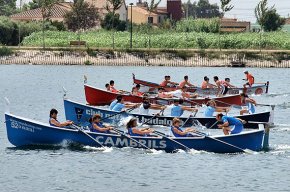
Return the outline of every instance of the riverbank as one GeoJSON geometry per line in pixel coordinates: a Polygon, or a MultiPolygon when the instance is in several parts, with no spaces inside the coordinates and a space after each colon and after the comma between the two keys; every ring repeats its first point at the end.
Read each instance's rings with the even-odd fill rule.
{"type": "Polygon", "coordinates": [[[208,67],[219,67],[232,66],[233,63],[245,64],[246,67],[265,67],[290,68],[290,50],[265,50],[261,51],[257,50],[218,50],[212,49],[208,50],[190,49],[126,49],[95,49],[83,47],[48,48],[44,50],[38,47],[8,47],[9,51],[1,56],[0,57],[0,64],[21,64],[44,65],[93,65],[124,66],[165,66],[208,67]]]}

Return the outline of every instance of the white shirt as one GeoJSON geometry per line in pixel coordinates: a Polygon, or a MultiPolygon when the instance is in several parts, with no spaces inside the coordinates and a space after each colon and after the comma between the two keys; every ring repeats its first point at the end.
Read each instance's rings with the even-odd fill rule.
{"type": "Polygon", "coordinates": [[[167,92],[171,94],[175,97],[182,98],[182,90],[179,89],[174,91],[169,92],[167,92]]]}
{"type": "Polygon", "coordinates": [[[142,114],[148,115],[149,113],[149,107],[148,109],[144,109],[143,104],[141,104],[139,108],[139,113],[142,114]]]}

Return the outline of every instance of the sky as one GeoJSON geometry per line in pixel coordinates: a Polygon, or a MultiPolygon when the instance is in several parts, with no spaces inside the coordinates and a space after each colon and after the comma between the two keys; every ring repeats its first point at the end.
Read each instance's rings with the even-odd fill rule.
{"type": "MultiPolygon", "coordinates": [[[[256,22],[254,11],[254,9],[260,0],[232,0],[232,5],[234,5],[234,7],[231,11],[226,14],[226,17],[232,18],[236,18],[242,21],[247,21],[256,22]]],[[[270,6],[275,5],[276,8],[279,14],[284,17],[290,17],[290,0],[268,0],[268,5],[270,6]]],[[[132,3],[131,2],[135,4],[138,0],[125,0],[127,4],[132,3]]],[[[220,4],[220,0],[209,0],[210,3],[216,3],[220,4]]],[[[161,6],[166,6],[166,0],[161,0],[161,6]]],[[[29,2],[29,0],[22,0],[22,3],[27,2],[29,2]]],[[[17,4],[19,7],[20,1],[21,0],[17,0],[17,4]]],[[[187,0],[182,0],[183,2],[187,2],[187,0]]],[[[192,3],[195,0],[191,0],[192,3]]]]}

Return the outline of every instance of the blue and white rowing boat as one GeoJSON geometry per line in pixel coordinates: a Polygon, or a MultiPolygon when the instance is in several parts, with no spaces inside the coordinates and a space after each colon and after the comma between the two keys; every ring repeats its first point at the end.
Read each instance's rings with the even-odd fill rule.
{"type": "MultiPolygon", "coordinates": [[[[71,120],[76,123],[81,125],[86,126],[90,117],[95,114],[99,114],[104,120],[104,122],[108,123],[117,124],[121,118],[126,118],[124,117],[132,116],[138,119],[139,123],[147,122],[146,124],[152,125],[156,125],[171,126],[174,117],[170,116],[160,116],[146,115],[135,113],[127,113],[125,112],[121,113],[98,107],[92,106],[87,105],[72,101],[68,99],[64,99],[64,106],[66,118],[67,120],[71,120]]],[[[193,117],[188,119],[187,117],[179,117],[182,123],[186,122],[184,126],[186,127],[190,127],[194,125],[199,122],[204,126],[213,128],[217,128],[216,121],[215,117],[193,117]],[[213,123],[216,125],[212,127],[213,123]]],[[[235,116],[242,119],[248,122],[249,121],[262,122],[269,123],[271,112],[264,112],[260,113],[250,114],[239,116],[235,116]]],[[[251,124],[247,123],[244,128],[258,128],[258,124],[251,124]]]]}
{"type": "Polygon", "coordinates": [[[136,141],[118,134],[111,134],[95,133],[87,131],[84,132],[76,129],[54,127],[47,124],[13,115],[9,113],[5,113],[6,126],[8,138],[11,144],[17,147],[51,145],[61,145],[65,142],[70,142],[90,146],[100,147],[100,143],[104,146],[121,148],[126,147],[143,148],[145,146],[151,149],[162,150],[168,152],[172,152],[179,149],[182,149],[182,146],[177,144],[174,140],[191,149],[200,150],[218,153],[229,153],[244,152],[240,149],[248,149],[254,151],[259,151],[268,145],[268,134],[265,134],[264,126],[262,124],[259,130],[249,131],[240,134],[227,136],[219,136],[209,137],[205,136],[188,138],[175,138],[169,139],[165,137],[133,137],[136,141]],[[99,141],[95,143],[94,139],[99,141]]]}

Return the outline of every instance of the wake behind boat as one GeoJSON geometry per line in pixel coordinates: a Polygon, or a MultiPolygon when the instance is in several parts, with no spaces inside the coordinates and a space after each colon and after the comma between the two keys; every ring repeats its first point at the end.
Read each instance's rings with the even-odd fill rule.
{"type": "Polygon", "coordinates": [[[243,152],[247,149],[255,151],[259,151],[268,146],[268,132],[265,132],[263,124],[262,126],[261,124],[259,130],[249,131],[234,135],[226,136],[218,136],[210,137],[206,136],[200,137],[174,138],[170,139],[163,137],[148,137],[132,136],[137,142],[134,141],[128,137],[124,137],[123,135],[102,133],[95,133],[87,131],[83,132],[75,129],[54,127],[44,123],[10,114],[11,113],[5,113],[5,117],[8,139],[10,143],[17,147],[41,145],[60,145],[64,142],[69,142],[98,147],[103,146],[120,148],[125,147],[142,148],[146,147],[151,149],[162,150],[168,152],[172,152],[183,148],[182,145],[183,145],[190,149],[206,151],[218,153],[230,153],[243,152]]]}

